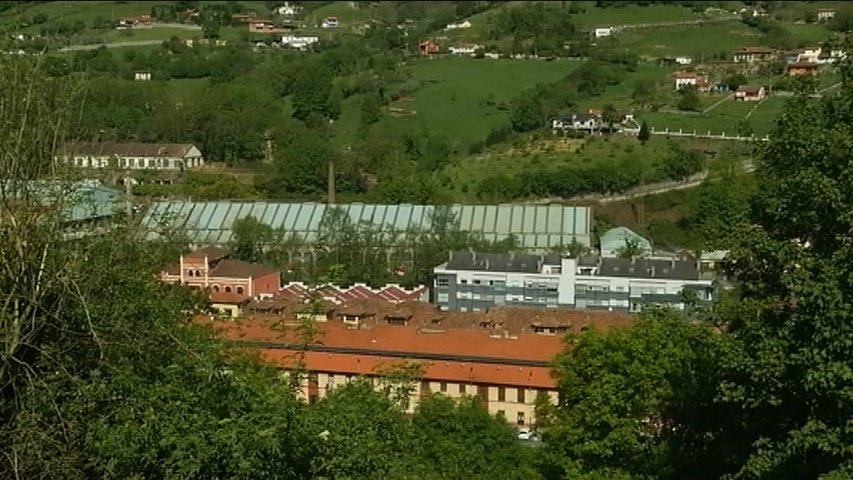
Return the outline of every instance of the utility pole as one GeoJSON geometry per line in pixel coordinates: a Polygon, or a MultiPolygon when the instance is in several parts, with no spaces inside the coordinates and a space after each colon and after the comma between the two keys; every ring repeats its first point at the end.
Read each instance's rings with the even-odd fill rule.
{"type": "Polygon", "coordinates": [[[328,166],[328,175],[327,184],[328,188],[327,197],[327,204],[331,205],[335,204],[335,178],[334,161],[329,161],[328,166]]]}

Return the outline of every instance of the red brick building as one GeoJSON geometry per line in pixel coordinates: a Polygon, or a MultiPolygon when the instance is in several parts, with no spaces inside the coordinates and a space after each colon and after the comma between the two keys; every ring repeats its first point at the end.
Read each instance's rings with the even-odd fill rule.
{"type": "Polygon", "coordinates": [[[162,281],[177,282],[208,292],[215,306],[232,314],[236,314],[236,307],[254,298],[270,296],[281,288],[280,272],[261,265],[229,258],[229,251],[214,247],[206,247],[181,256],[178,263],[170,265],[161,276],[162,281]]]}

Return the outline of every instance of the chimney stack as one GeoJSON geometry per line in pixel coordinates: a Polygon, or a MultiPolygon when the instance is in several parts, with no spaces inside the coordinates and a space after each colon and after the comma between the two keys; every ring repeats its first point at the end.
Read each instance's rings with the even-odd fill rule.
{"type": "Polygon", "coordinates": [[[328,182],[327,204],[331,205],[335,204],[335,177],[334,162],[329,160],[328,167],[328,177],[327,184],[328,182]]]}

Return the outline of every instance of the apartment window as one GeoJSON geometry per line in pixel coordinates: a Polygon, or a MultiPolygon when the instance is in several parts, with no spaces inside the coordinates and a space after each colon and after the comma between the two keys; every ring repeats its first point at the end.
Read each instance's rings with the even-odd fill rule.
{"type": "Polygon", "coordinates": [[[525,389],[521,388],[517,388],[517,402],[522,404],[525,403],[525,389]]]}
{"type": "Polygon", "coordinates": [[[546,291],[550,293],[556,293],[558,292],[558,288],[556,287],[548,287],[546,291]]]}
{"type": "Polygon", "coordinates": [[[447,277],[438,277],[437,280],[437,285],[440,286],[447,286],[449,285],[449,281],[447,277]]]}
{"type": "Polygon", "coordinates": [[[474,281],[473,279],[473,284],[476,285],[480,285],[481,283],[481,281],[477,279],[475,279],[474,281]]]}
{"type": "Polygon", "coordinates": [[[524,412],[518,412],[517,415],[517,425],[521,426],[525,425],[525,416],[524,412]]]}
{"type": "Polygon", "coordinates": [[[498,387],[498,401],[500,402],[504,402],[505,400],[505,387],[498,387]]]}
{"type": "Polygon", "coordinates": [[[495,288],[496,289],[505,289],[506,285],[506,282],[502,280],[495,280],[494,282],[493,280],[493,285],[495,288]]]}
{"type": "Polygon", "coordinates": [[[449,302],[449,294],[445,293],[438,293],[437,296],[437,301],[441,303],[444,303],[449,302]]]}
{"type": "Polygon", "coordinates": [[[213,291],[215,292],[219,292],[220,291],[220,287],[218,285],[214,285],[213,287],[213,291]]]}
{"type": "Polygon", "coordinates": [[[468,280],[466,279],[461,279],[460,282],[460,284],[468,284],[468,280]]]}
{"type": "Polygon", "coordinates": [[[226,286],[225,288],[225,292],[227,293],[231,293],[232,289],[231,286],[226,286]]]}
{"type": "Polygon", "coordinates": [[[459,384],[459,394],[461,395],[465,395],[466,393],[466,385],[464,384],[459,384]]]}
{"type": "Polygon", "coordinates": [[[236,292],[239,294],[243,294],[244,292],[244,290],[242,286],[238,286],[236,289],[236,292]]]}
{"type": "Polygon", "coordinates": [[[440,392],[445,393],[447,392],[447,382],[440,382],[440,392]]]}

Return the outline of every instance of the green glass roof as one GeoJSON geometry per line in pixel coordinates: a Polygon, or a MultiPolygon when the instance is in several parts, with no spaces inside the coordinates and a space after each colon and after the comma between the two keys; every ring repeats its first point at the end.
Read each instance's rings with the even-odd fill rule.
{"type": "MultiPolygon", "coordinates": [[[[176,201],[172,202],[155,202],[149,208],[142,221],[142,225],[154,231],[163,219],[168,219],[172,226],[184,228],[194,242],[202,244],[224,244],[230,242],[231,228],[237,219],[252,216],[271,227],[298,234],[310,242],[315,239],[322,219],[329,206],[322,203],[288,203],[257,201],[235,201],[189,202],[176,201]]],[[[448,207],[459,221],[462,230],[479,233],[489,240],[501,240],[513,233],[527,249],[542,249],[554,246],[570,244],[573,239],[590,247],[591,211],[590,207],[570,207],[558,205],[468,205],[454,204],[448,207]]],[[[431,216],[436,207],[429,205],[387,205],[354,203],[334,205],[346,211],[353,223],[368,222],[385,231],[404,231],[408,229],[429,229],[431,216]]]]}

